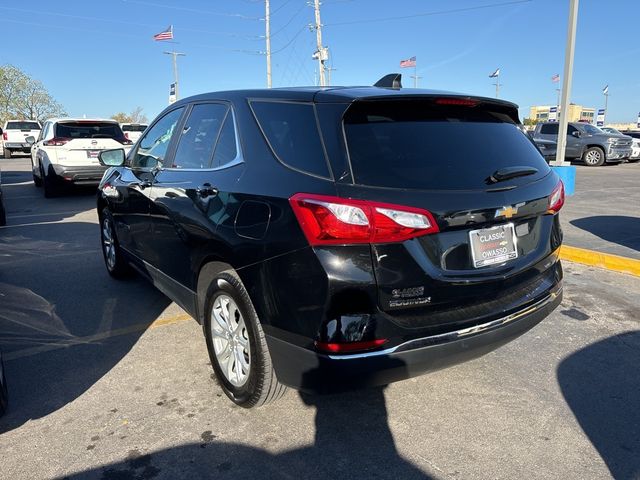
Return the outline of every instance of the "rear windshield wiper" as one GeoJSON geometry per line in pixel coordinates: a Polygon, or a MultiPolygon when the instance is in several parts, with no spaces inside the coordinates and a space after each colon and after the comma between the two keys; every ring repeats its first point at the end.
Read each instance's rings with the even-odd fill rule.
{"type": "Polygon", "coordinates": [[[515,166],[511,167],[507,167],[496,170],[491,176],[486,179],[487,184],[491,184],[501,182],[507,180],[518,177],[532,175],[538,172],[537,168],[526,166],[515,166]]]}

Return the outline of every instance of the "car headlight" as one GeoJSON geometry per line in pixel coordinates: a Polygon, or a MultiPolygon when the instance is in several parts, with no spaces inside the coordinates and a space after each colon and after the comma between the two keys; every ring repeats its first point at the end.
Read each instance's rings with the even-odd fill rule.
{"type": "Polygon", "coordinates": [[[607,139],[607,142],[610,143],[617,143],[617,139],[612,137],[611,137],[607,139]]]}

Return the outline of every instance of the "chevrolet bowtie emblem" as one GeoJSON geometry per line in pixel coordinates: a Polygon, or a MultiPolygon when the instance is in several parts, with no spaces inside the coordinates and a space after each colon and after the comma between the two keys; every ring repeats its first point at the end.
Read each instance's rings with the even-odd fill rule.
{"type": "Polygon", "coordinates": [[[500,209],[496,210],[494,219],[503,216],[508,219],[509,218],[513,217],[518,212],[518,208],[516,207],[509,206],[505,206],[500,209]]]}

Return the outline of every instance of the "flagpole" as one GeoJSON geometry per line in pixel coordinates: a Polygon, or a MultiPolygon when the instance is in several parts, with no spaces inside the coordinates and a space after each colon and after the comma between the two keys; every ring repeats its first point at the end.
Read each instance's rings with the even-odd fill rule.
{"type": "Polygon", "coordinates": [[[185,56],[187,54],[173,51],[165,51],[164,54],[172,55],[173,65],[173,69],[175,89],[175,95],[177,101],[179,98],[178,75],[177,60],[177,56],[185,56]]]}
{"type": "Polygon", "coordinates": [[[499,98],[499,90],[500,84],[499,79],[500,73],[499,70],[496,76],[496,98],[499,98]]]}
{"type": "Polygon", "coordinates": [[[605,115],[604,122],[606,125],[606,119],[608,112],[607,107],[608,109],[608,95],[609,97],[608,90],[608,84],[607,87],[606,93],[604,93],[605,99],[605,115]]]}

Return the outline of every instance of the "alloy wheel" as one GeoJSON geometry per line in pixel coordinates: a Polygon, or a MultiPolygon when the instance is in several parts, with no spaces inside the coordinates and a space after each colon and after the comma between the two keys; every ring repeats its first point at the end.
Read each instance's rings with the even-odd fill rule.
{"type": "Polygon", "coordinates": [[[599,163],[599,162],[601,158],[601,153],[597,150],[591,150],[586,154],[585,158],[585,162],[592,165],[595,164],[599,163]]]}
{"type": "Polygon", "coordinates": [[[110,270],[114,270],[116,263],[116,253],[114,241],[113,231],[111,222],[109,218],[105,218],[103,221],[102,234],[103,248],[107,265],[110,270]]]}
{"type": "Polygon", "coordinates": [[[251,350],[247,331],[244,319],[236,303],[230,296],[223,294],[215,298],[211,314],[211,332],[214,350],[220,369],[230,383],[236,387],[241,387],[246,383],[249,377],[250,370],[251,350]]]}

